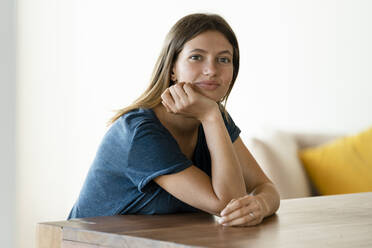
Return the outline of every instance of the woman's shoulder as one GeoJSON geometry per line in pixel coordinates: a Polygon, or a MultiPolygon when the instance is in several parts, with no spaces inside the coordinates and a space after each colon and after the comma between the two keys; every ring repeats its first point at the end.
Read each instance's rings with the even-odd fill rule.
{"type": "Polygon", "coordinates": [[[152,109],[138,108],[130,111],[121,116],[117,121],[123,123],[123,122],[129,124],[133,125],[139,123],[146,121],[155,121],[156,119],[156,117],[153,112],[152,109]]]}
{"type": "Polygon", "coordinates": [[[123,131],[128,134],[133,132],[133,134],[145,129],[149,129],[154,131],[158,129],[159,130],[163,129],[161,124],[152,109],[138,108],[126,113],[116,120],[112,125],[111,129],[123,131]]]}
{"type": "Polygon", "coordinates": [[[135,109],[118,118],[109,128],[105,134],[101,143],[101,146],[105,147],[109,146],[113,146],[117,148],[122,147],[126,149],[133,145],[133,141],[138,139],[142,140],[148,136],[148,134],[154,133],[157,135],[160,133],[164,133],[155,115],[151,109],[135,109]]]}

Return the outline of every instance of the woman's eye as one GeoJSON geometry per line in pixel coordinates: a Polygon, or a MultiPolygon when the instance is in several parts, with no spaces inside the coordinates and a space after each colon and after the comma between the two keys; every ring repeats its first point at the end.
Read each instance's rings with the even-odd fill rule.
{"type": "Polygon", "coordinates": [[[200,60],[203,58],[199,55],[193,55],[189,57],[191,58],[189,59],[194,60],[200,60]]]}
{"type": "Polygon", "coordinates": [[[229,63],[232,61],[228,58],[226,57],[222,57],[217,60],[220,62],[225,63],[229,63]]]}

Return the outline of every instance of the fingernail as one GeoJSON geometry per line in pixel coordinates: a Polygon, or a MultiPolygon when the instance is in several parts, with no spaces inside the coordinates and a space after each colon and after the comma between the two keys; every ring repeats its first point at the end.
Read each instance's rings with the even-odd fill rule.
{"type": "Polygon", "coordinates": [[[218,220],[219,224],[222,224],[226,219],[222,217],[223,218],[221,218],[218,220]]]}

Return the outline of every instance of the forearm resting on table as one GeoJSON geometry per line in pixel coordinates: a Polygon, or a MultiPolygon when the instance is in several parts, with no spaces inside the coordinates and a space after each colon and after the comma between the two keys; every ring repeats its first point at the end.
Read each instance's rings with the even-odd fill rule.
{"type": "Polygon", "coordinates": [[[212,176],[211,183],[216,196],[221,203],[221,211],[231,199],[241,197],[247,194],[246,192],[244,179],[240,165],[229,135],[226,129],[224,122],[220,113],[214,115],[208,120],[202,122],[209,151],[210,151],[212,176]]]}
{"type": "Polygon", "coordinates": [[[264,209],[265,215],[265,217],[269,216],[275,213],[278,209],[280,204],[280,200],[279,195],[275,187],[272,183],[265,183],[256,187],[251,193],[253,195],[257,197],[262,204],[264,209]]]}

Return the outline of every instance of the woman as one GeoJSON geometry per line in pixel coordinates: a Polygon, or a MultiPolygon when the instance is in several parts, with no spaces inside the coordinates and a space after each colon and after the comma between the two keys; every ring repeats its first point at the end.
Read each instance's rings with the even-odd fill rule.
{"type": "Polygon", "coordinates": [[[79,197],[68,218],[76,218],[122,214],[158,214],[203,211],[222,217],[219,222],[224,225],[237,226],[247,226],[259,224],[265,217],[273,214],[279,208],[279,196],[273,184],[264,174],[240,138],[240,131],[228,114],[224,106],[237,77],[239,66],[239,52],[238,43],[233,31],[223,18],[217,15],[193,14],[180,19],[170,30],[156,65],[149,87],[132,105],[119,111],[111,121],[112,125],[106,134],[99,148],[79,197]]]}

